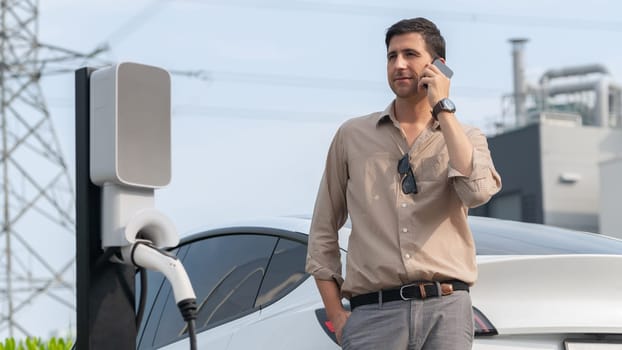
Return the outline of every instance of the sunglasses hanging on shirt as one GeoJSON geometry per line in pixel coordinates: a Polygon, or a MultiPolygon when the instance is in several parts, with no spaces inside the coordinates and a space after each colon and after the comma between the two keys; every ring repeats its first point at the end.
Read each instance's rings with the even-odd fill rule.
{"type": "Polygon", "coordinates": [[[417,186],[414,174],[410,165],[409,156],[408,152],[398,161],[398,170],[399,174],[403,177],[401,182],[402,190],[404,194],[411,194],[409,193],[417,194],[418,192],[417,186]]]}

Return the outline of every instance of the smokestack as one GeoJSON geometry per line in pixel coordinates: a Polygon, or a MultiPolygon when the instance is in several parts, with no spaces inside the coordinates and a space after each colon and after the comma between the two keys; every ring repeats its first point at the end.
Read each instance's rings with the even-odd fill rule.
{"type": "Polygon", "coordinates": [[[527,90],[525,81],[524,64],[524,44],[529,40],[525,38],[514,38],[508,40],[512,45],[513,66],[514,88],[514,96],[515,110],[516,126],[520,127],[527,124],[526,105],[526,94],[527,90]]]}

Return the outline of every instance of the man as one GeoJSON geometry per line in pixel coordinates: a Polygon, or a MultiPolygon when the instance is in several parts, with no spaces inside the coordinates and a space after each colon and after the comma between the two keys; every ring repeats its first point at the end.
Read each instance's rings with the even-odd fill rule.
{"type": "Polygon", "coordinates": [[[329,150],[312,220],[306,268],[314,276],[329,318],[335,327],[337,338],[344,349],[414,349],[433,350],[471,349],[473,334],[472,308],[468,288],[475,282],[477,274],[473,238],[467,223],[467,209],[486,203],[501,187],[501,180],[493,165],[485,136],[477,129],[461,125],[455,114],[455,108],[449,97],[450,80],[432,62],[436,57],[445,62],[445,42],[436,26],[426,18],[401,20],[389,28],[386,35],[388,83],[396,98],[384,111],[346,121],[337,132],[329,150]],[[347,257],[345,281],[342,275],[337,231],[345,224],[349,214],[352,225],[347,257]],[[352,313],[346,311],[340,302],[342,297],[350,298],[352,313]]]}

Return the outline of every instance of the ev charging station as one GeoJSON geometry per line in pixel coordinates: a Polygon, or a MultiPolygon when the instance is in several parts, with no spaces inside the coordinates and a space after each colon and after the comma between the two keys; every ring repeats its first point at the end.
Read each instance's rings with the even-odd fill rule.
{"type": "Polygon", "coordinates": [[[135,304],[135,268],[146,268],[163,273],[172,286],[175,299],[188,325],[192,349],[196,306],[194,291],[181,261],[162,250],[178,244],[179,238],[174,225],[169,218],[155,208],[154,197],[155,189],[168,185],[171,177],[171,89],[169,72],[161,68],[135,63],[126,62],[99,69],[83,68],[75,71],[76,105],[76,162],[77,322],[76,349],[135,349],[137,330],[135,304]]]}

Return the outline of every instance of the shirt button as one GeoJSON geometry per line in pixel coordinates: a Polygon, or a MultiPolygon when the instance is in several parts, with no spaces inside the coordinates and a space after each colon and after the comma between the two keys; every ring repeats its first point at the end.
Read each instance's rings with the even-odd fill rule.
{"type": "Polygon", "coordinates": [[[411,255],[407,253],[406,255],[405,253],[405,258],[408,259],[412,258],[411,257],[411,255]]]}
{"type": "Polygon", "coordinates": [[[408,229],[407,228],[403,228],[402,231],[403,233],[407,233],[408,231],[408,229]]]}
{"type": "Polygon", "coordinates": [[[407,206],[407,204],[406,203],[402,203],[401,206],[402,208],[406,208],[407,206]]]}

